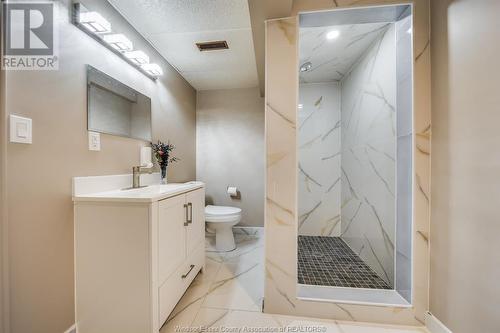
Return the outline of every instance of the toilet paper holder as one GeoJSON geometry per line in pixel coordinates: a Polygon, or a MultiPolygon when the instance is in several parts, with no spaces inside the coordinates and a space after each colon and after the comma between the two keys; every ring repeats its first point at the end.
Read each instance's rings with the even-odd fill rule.
{"type": "Polygon", "coordinates": [[[226,191],[232,199],[241,199],[241,196],[240,192],[236,186],[227,186],[226,191]]]}

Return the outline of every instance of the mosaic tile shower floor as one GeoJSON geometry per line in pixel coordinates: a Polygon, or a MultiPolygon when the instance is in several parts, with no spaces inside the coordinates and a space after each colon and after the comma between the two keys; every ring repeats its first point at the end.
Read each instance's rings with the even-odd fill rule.
{"type": "Polygon", "coordinates": [[[360,288],[383,289],[393,289],[381,278],[365,263],[360,258],[340,237],[308,236],[299,236],[298,245],[298,282],[301,284],[330,286],[360,288]]]}

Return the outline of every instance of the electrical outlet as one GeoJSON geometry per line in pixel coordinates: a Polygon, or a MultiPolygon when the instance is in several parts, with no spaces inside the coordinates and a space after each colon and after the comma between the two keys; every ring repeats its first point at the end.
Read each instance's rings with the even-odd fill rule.
{"type": "Polygon", "coordinates": [[[101,150],[100,137],[100,133],[94,132],[90,132],[89,130],[88,135],[88,142],[89,150],[92,151],[99,151],[101,150]]]}

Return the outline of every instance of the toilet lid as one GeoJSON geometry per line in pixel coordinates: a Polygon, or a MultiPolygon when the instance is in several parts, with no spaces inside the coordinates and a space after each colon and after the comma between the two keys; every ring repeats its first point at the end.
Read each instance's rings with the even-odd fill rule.
{"type": "Polygon", "coordinates": [[[210,216],[211,215],[217,216],[226,215],[238,214],[241,213],[241,209],[236,207],[224,206],[219,206],[207,205],[205,208],[205,214],[210,216]]]}

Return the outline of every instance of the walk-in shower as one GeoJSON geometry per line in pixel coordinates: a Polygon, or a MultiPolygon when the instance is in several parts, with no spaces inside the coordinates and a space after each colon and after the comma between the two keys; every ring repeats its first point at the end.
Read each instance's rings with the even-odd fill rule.
{"type": "Polygon", "coordinates": [[[406,305],[411,305],[412,215],[412,84],[412,8],[409,4],[304,13],[300,14],[299,45],[298,164],[298,296],[306,298],[329,299],[337,301],[406,305]]]}

